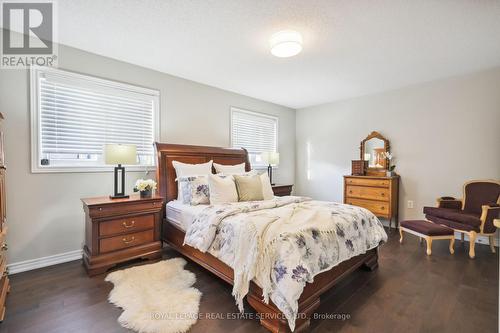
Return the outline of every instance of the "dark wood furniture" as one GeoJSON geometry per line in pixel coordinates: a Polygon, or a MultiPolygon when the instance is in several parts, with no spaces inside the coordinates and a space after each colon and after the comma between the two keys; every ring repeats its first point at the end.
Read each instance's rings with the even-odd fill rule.
{"type": "Polygon", "coordinates": [[[109,196],[93,198],[82,199],[84,211],[86,216],[85,229],[85,245],[83,249],[83,262],[90,276],[102,273],[118,263],[138,258],[147,259],[161,258],[162,246],[160,239],[160,232],[164,198],[160,196],[154,196],[150,198],[140,198],[139,193],[123,199],[110,199],[109,196]]]}
{"type": "Polygon", "coordinates": [[[4,117],[0,112],[0,277],[0,321],[3,321],[5,314],[5,305],[7,294],[10,290],[10,285],[7,273],[7,257],[6,253],[7,249],[6,238],[7,233],[6,218],[6,188],[5,184],[6,170],[4,158],[3,141],[3,123],[4,117]]]}
{"type": "Polygon", "coordinates": [[[272,189],[275,196],[287,196],[291,195],[292,189],[293,189],[293,185],[286,185],[274,184],[276,185],[272,185],[272,189]]]}
{"type": "MultiPolygon", "coordinates": [[[[157,159],[157,178],[159,194],[166,198],[167,202],[177,197],[177,188],[175,171],[171,162],[175,160],[186,163],[203,163],[211,160],[220,164],[233,164],[245,163],[247,172],[251,170],[247,152],[243,149],[231,149],[212,147],[180,145],[156,143],[157,159]]],[[[318,307],[320,303],[320,296],[344,277],[361,266],[374,270],[378,264],[377,248],[362,254],[340,264],[332,269],[316,276],[313,283],[307,284],[298,302],[299,312],[305,315],[296,320],[296,332],[306,329],[309,325],[311,315],[318,307]]],[[[162,239],[173,248],[182,254],[205,268],[228,283],[233,284],[233,269],[208,253],[204,253],[183,244],[185,233],[165,219],[163,223],[162,239]]],[[[273,332],[288,332],[289,328],[284,316],[281,312],[272,302],[265,304],[262,299],[262,289],[252,281],[247,298],[248,302],[260,315],[260,322],[264,327],[273,332]]]]}
{"type": "Polygon", "coordinates": [[[392,220],[394,220],[396,229],[398,225],[398,198],[399,176],[386,177],[368,176],[356,176],[346,175],[344,178],[344,203],[362,207],[369,210],[378,217],[389,219],[389,228],[391,228],[392,220]]]}

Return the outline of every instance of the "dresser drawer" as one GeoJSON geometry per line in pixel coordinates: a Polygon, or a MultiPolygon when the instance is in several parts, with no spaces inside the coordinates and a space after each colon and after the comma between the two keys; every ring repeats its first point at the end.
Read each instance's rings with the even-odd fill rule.
{"type": "Polygon", "coordinates": [[[361,178],[346,178],[345,181],[346,181],[346,185],[359,185],[363,186],[382,187],[389,187],[390,181],[390,180],[385,179],[381,179],[361,178]]]}
{"type": "Polygon", "coordinates": [[[352,186],[348,185],[346,188],[346,197],[368,199],[385,201],[389,201],[389,189],[387,188],[378,187],[356,186],[352,186]]]}
{"type": "Polygon", "coordinates": [[[389,216],[389,203],[387,202],[367,200],[350,198],[349,197],[345,199],[345,203],[348,204],[358,206],[365,208],[369,210],[374,214],[378,216],[389,216]]]}
{"type": "Polygon", "coordinates": [[[119,234],[126,232],[134,232],[140,230],[149,229],[154,227],[154,215],[145,215],[132,217],[128,217],[114,220],[99,222],[99,236],[109,236],[119,234]]]}
{"type": "Polygon", "coordinates": [[[140,212],[144,212],[150,210],[156,210],[161,207],[162,201],[150,201],[146,202],[137,202],[125,204],[107,205],[99,205],[93,206],[89,208],[89,215],[91,218],[110,217],[120,215],[122,215],[125,210],[128,213],[140,212]]]}
{"type": "Polygon", "coordinates": [[[105,253],[123,249],[149,243],[154,241],[154,229],[145,231],[139,232],[118,236],[108,238],[100,239],[99,243],[100,245],[100,253],[105,253]]]}

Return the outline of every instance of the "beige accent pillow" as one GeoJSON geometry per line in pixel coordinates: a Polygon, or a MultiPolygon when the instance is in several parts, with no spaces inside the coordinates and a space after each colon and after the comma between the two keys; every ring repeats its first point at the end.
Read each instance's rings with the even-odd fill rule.
{"type": "Polygon", "coordinates": [[[271,185],[270,180],[267,173],[265,172],[260,175],[260,176],[262,184],[263,195],[263,199],[265,200],[269,200],[274,199],[274,193],[271,185]]]}
{"type": "Polygon", "coordinates": [[[235,181],[238,194],[238,201],[258,201],[263,200],[262,181],[259,175],[249,176],[233,175],[235,181]]]}
{"type": "Polygon", "coordinates": [[[235,183],[233,176],[217,175],[209,175],[208,180],[210,195],[210,204],[219,204],[231,202],[238,202],[238,195],[235,183]]]}

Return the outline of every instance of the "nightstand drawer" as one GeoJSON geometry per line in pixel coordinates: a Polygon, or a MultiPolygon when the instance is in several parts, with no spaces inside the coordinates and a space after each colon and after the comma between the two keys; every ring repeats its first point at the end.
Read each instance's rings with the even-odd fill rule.
{"type": "Polygon", "coordinates": [[[99,242],[100,246],[100,253],[110,252],[144,244],[149,243],[154,241],[154,230],[153,229],[145,231],[139,232],[124,235],[101,239],[99,242]]]}
{"type": "Polygon", "coordinates": [[[389,187],[390,181],[385,179],[380,179],[360,178],[354,178],[346,177],[346,181],[345,179],[347,185],[359,185],[364,186],[383,187],[389,187]]]}
{"type": "Polygon", "coordinates": [[[144,215],[140,216],[130,217],[107,221],[104,221],[99,224],[99,236],[109,236],[123,233],[128,232],[134,232],[139,230],[150,229],[154,227],[154,215],[144,215]]]}
{"type": "Polygon", "coordinates": [[[132,203],[111,205],[111,204],[104,205],[100,205],[92,206],[89,210],[89,216],[92,218],[109,217],[118,215],[122,215],[124,211],[129,213],[140,212],[144,212],[150,210],[155,210],[161,207],[162,201],[150,201],[146,202],[136,202],[132,203]]]}
{"type": "Polygon", "coordinates": [[[378,216],[388,216],[389,212],[389,203],[387,202],[374,201],[370,200],[357,199],[349,198],[349,197],[345,199],[345,203],[348,204],[365,208],[369,210],[374,214],[378,216]]]}
{"type": "Polygon", "coordinates": [[[346,188],[346,197],[350,197],[375,200],[388,201],[389,199],[389,189],[387,188],[370,187],[356,186],[351,186],[347,185],[346,188]]]}

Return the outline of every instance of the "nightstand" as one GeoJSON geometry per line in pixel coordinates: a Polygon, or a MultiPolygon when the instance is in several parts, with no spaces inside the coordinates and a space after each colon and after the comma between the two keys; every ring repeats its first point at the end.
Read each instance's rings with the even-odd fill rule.
{"type": "Polygon", "coordinates": [[[86,217],[85,226],[85,245],[83,249],[83,262],[89,276],[100,274],[119,263],[138,258],[147,259],[156,259],[161,257],[162,247],[160,239],[160,231],[164,198],[157,196],[149,198],[140,198],[139,193],[124,199],[111,199],[107,197],[86,198],[82,200],[86,217]]]}
{"type": "Polygon", "coordinates": [[[284,185],[274,184],[276,185],[272,185],[272,188],[275,196],[287,196],[291,195],[293,185],[284,185]]]}

